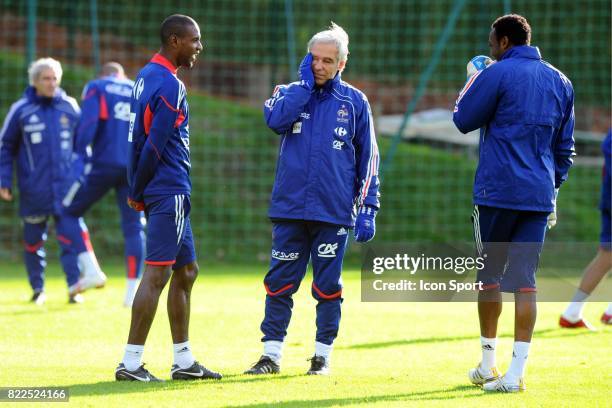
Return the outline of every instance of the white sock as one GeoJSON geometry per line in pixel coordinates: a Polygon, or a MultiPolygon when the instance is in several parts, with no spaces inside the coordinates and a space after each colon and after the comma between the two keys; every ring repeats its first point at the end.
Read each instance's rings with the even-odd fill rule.
{"type": "Polygon", "coordinates": [[[608,315],[612,315],[612,303],[611,301],[608,305],[608,306],[605,313],[608,315]]]}
{"type": "Polygon", "coordinates": [[[584,306],[584,301],[589,295],[589,294],[579,289],[578,288],[571,302],[563,313],[563,317],[567,320],[573,323],[579,321],[582,317],[582,313],[584,306]]]}
{"type": "Polygon", "coordinates": [[[283,343],[282,341],[264,341],[264,348],[263,355],[270,357],[275,363],[279,364],[282,357],[282,353],[283,343]]]}
{"type": "Polygon", "coordinates": [[[173,344],[174,352],[174,364],[178,365],[181,369],[185,369],[190,367],[195,362],[195,358],[194,358],[188,341],[185,342],[173,344]]]}
{"type": "Polygon", "coordinates": [[[142,357],[144,350],[144,345],[139,345],[127,344],[125,349],[125,353],[122,362],[128,371],[134,371],[141,366],[142,357]]]}
{"type": "Polygon", "coordinates": [[[480,336],[482,352],[481,366],[482,370],[487,371],[496,366],[496,338],[487,338],[480,336]]]}
{"type": "Polygon", "coordinates": [[[94,254],[91,252],[83,252],[77,255],[77,259],[78,265],[81,272],[84,276],[98,275],[102,273],[101,269],[94,254]]]}
{"type": "Polygon", "coordinates": [[[513,383],[518,383],[519,379],[524,377],[525,368],[529,351],[530,343],[526,342],[515,341],[513,349],[513,356],[508,370],[505,375],[507,379],[513,383]]]}
{"type": "Polygon", "coordinates": [[[333,343],[332,345],[327,345],[319,342],[315,342],[315,355],[324,357],[328,363],[329,363],[330,358],[333,347],[333,343]]]}
{"type": "Polygon", "coordinates": [[[125,298],[124,302],[125,306],[131,306],[133,302],[138,286],[140,282],[140,279],[127,279],[125,298]]]}

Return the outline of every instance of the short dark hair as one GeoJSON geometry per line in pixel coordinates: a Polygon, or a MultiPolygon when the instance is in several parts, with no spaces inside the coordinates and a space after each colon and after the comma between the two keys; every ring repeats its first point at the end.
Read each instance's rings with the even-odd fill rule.
{"type": "Polygon", "coordinates": [[[173,14],[175,15],[168,16],[162,23],[160,31],[160,39],[162,45],[167,45],[169,40],[172,35],[175,35],[180,38],[184,37],[186,34],[186,27],[198,25],[197,24],[194,19],[188,16],[179,14],[173,14]]]}
{"type": "Polygon", "coordinates": [[[491,28],[495,30],[496,37],[498,41],[505,36],[507,36],[509,40],[513,45],[517,46],[529,44],[531,39],[531,28],[527,20],[523,16],[515,14],[509,14],[498,18],[492,24],[491,28]]]}

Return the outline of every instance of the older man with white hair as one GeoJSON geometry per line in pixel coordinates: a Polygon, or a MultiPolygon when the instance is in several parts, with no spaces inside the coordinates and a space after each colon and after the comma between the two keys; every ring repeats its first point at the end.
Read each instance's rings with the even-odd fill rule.
{"type": "Polygon", "coordinates": [[[329,28],[314,35],[308,43],[307,53],[300,66],[300,81],[276,87],[271,98],[265,102],[264,113],[267,125],[281,137],[275,182],[273,187],[269,216],[273,224],[273,238],[270,267],[264,281],[266,296],[265,316],[261,325],[264,347],[263,355],[245,374],[267,374],[279,372],[283,345],[292,312],[293,302],[292,295],[298,290],[310,260],[313,268],[312,296],[317,300],[316,335],[313,355],[308,375],[325,375],[329,373],[329,365],[333,343],[338,333],[341,314],[342,292],[341,270],[349,230],[354,227],[356,242],[366,242],[374,238],[376,213],[379,207],[378,152],[370,106],[365,94],[340,79],[347,62],[349,37],[343,29],[332,22],[329,28]]]}
{"type": "Polygon", "coordinates": [[[61,62],[51,58],[43,58],[33,62],[28,69],[30,85],[19,100],[11,106],[0,132],[0,200],[9,201],[13,200],[12,191],[13,163],[16,162],[19,191],[19,215],[23,219],[24,235],[24,260],[33,292],[32,301],[38,305],[45,303],[44,282],[45,256],[44,245],[47,235],[47,222],[50,216],[54,218],[57,236],[61,249],[61,260],[69,289],[69,303],[82,303],[81,291],[85,289],[80,278],[81,269],[86,273],[95,273],[98,278],[96,282],[97,286],[103,285],[106,279],[97,265],[92,265],[93,252],[80,254],[74,249],[74,243],[83,239],[83,231],[78,218],[63,215],[61,202],[68,190],[73,179],[73,145],[75,129],[79,121],[81,112],[75,99],[69,96],[59,87],[62,76],[61,62]]]}

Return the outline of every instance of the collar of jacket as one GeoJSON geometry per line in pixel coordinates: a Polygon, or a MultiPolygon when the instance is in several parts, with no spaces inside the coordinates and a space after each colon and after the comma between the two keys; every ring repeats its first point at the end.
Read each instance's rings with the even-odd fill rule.
{"type": "Polygon", "coordinates": [[[501,60],[509,58],[521,58],[538,59],[542,58],[538,47],[528,46],[527,44],[522,46],[514,46],[508,50],[502,55],[501,60]]]}
{"type": "Polygon", "coordinates": [[[55,92],[53,97],[50,98],[37,95],[36,90],[34,86],[28,86],[25,91],[24,95],[30,102],[38,104],[47,104],[56,103],[60,102],[62,97],[65,93],[62,88],[57,88],[55,92]]]}
{"type": "Polygon", "coordinates": [[[341,74],[339,71],[334,78],[330,80],[329,80],[322,86],[323,87],[317,88],[323,92],[330,93],[331,93],[332,89],[340,82],[341,78],[341,74]]]}
{"type": "Polygon", "coordinates": [[[169,70],[172,74],[176,75],[177,74],[178,68],[174,66],[175,65],[171,62],[165,57],[159,53],[157,53],[151,58],[150,62],[158,64],[164,67],[169,70]]]}

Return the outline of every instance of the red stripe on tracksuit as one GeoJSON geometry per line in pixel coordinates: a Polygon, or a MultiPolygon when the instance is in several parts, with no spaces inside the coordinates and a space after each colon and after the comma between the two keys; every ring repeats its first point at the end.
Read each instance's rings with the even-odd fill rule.
{"type": "Polygon", "coordinates": [[[528,292],[535,292],[537,291],[536,288],[519,288],[519,292],[523,293],[528,292]]]}
{"type": "Polygon", "coordinates": [[[88,252],[94,252],[93,247],[91,243],[90,238],[88,231],[82,231],[81,234],[85,246],[88,252]]]}
{"type": "Polygon", "coordinates": [[[103,120],[107,120],[109,116],[108,112],[108,108],[105,96],[102,94],[100,97],[100,104],[99,119],[103,120]]]}
{"type": "Polygon", "coordinates": [[[62,235],[57,235],[57,238],[60,242],[65,244],[68,245],[72,244],[72,242],[71,240],[67,238],[62,235]]]}
{"type": "Polygon", "coordinates": [[[136,257],[132,255],[127,257],[127,268],[128,276],[126,276],[130,279],[135,279],[136,277],[137,266],[136,263],[136,257]]]}
{"type": "Polygon", "coordinates": [[[24,246],[26,251],[32,253],[34,253],[43,246],[44,242],[45,241],[38,241],[40,242],[30,245],[25,242],[24,241],[24,246]]]}
{"type": "Polygon", "coordinates": [[[145,264],[151,265],[154,266],[166,266],[175,264],[176,261],[175,260],[167,261],[149,261],[145,260],[145,264]]]}
{"type": "Polygon", "coordinates": [[[328,300],[333,299],[340,297],[342,293],[342,289],[332,294],[328,295],[324,293],[316,286],[314,282],[313,282],[312,286],[315,291],[321,298],[326,299],[328,300]]]}
{"type": "Polygon", "coordinates": [[[264,286],[266,291],[269,296],[275,296],[282,292],[283,292],[293,287],[294,286],[293,284],[289,284],[283,287],[276,291],[271,291],[267,284],[264,283],[264,286]]]}

